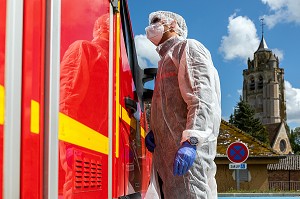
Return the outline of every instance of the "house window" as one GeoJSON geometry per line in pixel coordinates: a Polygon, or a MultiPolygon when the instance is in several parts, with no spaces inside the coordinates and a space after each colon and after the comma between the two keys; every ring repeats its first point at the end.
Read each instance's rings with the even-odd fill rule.
{"type": "Polygon", "coordinates": [[[286,150],[287,145],[285,140],[283,138],[280,142],[280,151],[283,152],[286,150]]]}

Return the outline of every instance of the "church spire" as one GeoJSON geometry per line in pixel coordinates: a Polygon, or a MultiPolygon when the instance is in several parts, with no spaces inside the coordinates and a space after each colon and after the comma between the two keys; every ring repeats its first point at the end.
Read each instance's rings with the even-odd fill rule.
{"type": "Polygon", "coordinates": [[[264,18],[261,18],[263,19],[259,19],[261,20],[262,32],[262,36],[259,47],[258,47],[257,51],[261,51],[265,50],[269,51],[268,47],[264,38],[264,25],[265,25],[263,21],[264,21],[264,18]]]}
{"type": "Polygon", "coordinates": [[[263,36],[263,34],[261,40],[261,41],[259,46],[257,50],[257,51],[268,50],[269,50],[265,40],[263,36]]]}

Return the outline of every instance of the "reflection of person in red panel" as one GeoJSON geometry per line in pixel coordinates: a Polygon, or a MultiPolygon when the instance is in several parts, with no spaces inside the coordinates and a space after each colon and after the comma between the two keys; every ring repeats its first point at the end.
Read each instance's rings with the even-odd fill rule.
{"type": "MultiPolygon", "coordinates": [[[[62,62],[61,60],[60,79],[60,112],[89,127],[98,132],[107,132],[107,123],[105,119],[107,116],[107,109],[102,108],[105,104],[108,105],[108,85],[108,56],[109,34],[109,15],[107,14],[98,18],[95,23],[93,33],[93,41],[79,40],[71,44],[65,53],[62,62]]],[[[60,157],[61,165],[65,172],[65,181],[63,191],[64,198],[73,198],[74,189],[72,184],[74,161],[74,151],[72,145],[67,144],[64,142],[60,141],[60,157]]]]}
{"type": "Polygon", "coordinates": [[[108,90],[103,89],[102,85],[108,85],[106,80],[105,84],[103,78],[108,76],[103,74],[107,74],[108,70],[108,51],[109,23],[108,15],[100,16],[95,23],[93,34],[94,39],[92,41],[80,40],[73,43],[65,53],[61,63],[60,94],[60,112],[65,114],[97,131],[99,130],[102,119],[100,116],[103,110],[98,108],[104,103],[102,100],[108,100],[102,96],[107,94],[108,90]]]}

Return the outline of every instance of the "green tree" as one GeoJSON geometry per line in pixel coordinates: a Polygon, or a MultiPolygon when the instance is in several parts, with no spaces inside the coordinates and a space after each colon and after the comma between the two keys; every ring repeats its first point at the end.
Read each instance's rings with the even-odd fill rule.
{"type": "Polygon", "coordinates": [[[255,118],[255,111],[246,101],[242,100],[242,97],[240,97],[240,101],[237,104],[234,110],[234,113],[230,115],[229,123],[233,124],[235,126],[245,132],[256,138],[262,142],[269,144],[268,133],[266,129],[262,124],[258,118],[255,118]]]}
{"type": "Polygon", "coordinates": [[[292,130],[289,136],[289,140],[291,144],[292,149],[294,153],[300,155],[300,127],[297,127],[293,130],[292,130]]]}

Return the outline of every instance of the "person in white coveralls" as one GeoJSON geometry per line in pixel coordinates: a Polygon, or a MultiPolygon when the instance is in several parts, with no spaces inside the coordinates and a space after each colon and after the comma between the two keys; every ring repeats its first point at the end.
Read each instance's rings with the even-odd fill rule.
{"type": "Polygon", "coordinates": [[[151,106],[151,115],[150,124],[151,130],[147,135],[145,139],[146,145],[149,151],[153,152],[153,164],[161,183],[161,197],[169,199],[192,199],[196,198],[211,199],[217,199],[217,187],[215,178],[216,170],[216,166],[214,159],[216,154],[217,140],[221,119],[221,100],[220,83],[218,73],[213,64],[210,52],[199,41],[192,39],[187,39],[187,27],[184,19],[179,15],[175,13],[166,11],[158,11],[149,14],[149,26],[145,29],[147,37],[153,44],[157,46],[157,51],[161,58],[158,64],[158,68],[154,91],[151,106]]]}

